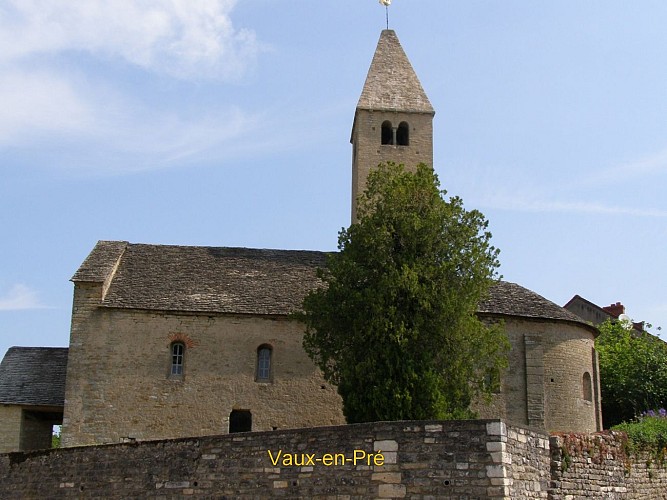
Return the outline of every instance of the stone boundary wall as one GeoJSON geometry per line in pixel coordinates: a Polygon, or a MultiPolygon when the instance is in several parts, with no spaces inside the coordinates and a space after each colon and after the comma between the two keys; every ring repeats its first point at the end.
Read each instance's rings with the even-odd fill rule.
{"type": "Polygon", "coordinates": [[[553,435],[550,440],[551,456],[551,472],[550,499],[561,500],[576,498],[602,498],[611,500],[630,499],[644,500],[667,499],[667,461],[649,453],[634,454],[627,451],[627,436],[622,432],[606,431],[602,433],[590,434],[561,434],[553,435]]]}
{"type": "Polygon", "coordinates": [[[387,422],[240,434],[5,454],[0,456],[0,498],[126,498],[130,497],[179,498],[186,496],[214,498],[338,498],[343,499],[394,498],[546,498],[549,461],[548,436],[539,432],[507,425],[501,420],[478,420],[474,421],[387,422]],[[537,480],[539,470],[546,472],[537,480]]]}
{"type": "Polygon", "coordinates": [[[0,455],[0,499],[79,498],[240,498],[313,498],[351,500],[373,498],[456,499],[571,499],[580,498],[667,499],[667,470],[645,458],[633,458],[624,453],[624,435],[617,433],[549,436],[541,431],[507,424],[501,420],[473,420],[469,421],[424,421],[388,422],[236,434],[14,453],[0,455]]]}

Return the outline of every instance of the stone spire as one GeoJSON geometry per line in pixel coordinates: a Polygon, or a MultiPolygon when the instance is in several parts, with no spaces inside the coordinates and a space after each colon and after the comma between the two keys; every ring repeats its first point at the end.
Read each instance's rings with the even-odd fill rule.
{"type": "Polygon", "coordinates": [[[352,221],[356,222],[356,202],[358,195],[364,191],[368,173],[381,163],[391,161],[404,164],[409,170],[421,162],[433,166],[433,139],[432,123],[435,112],[414,70],[393,30],[383,30],[380,37],[355,113],[351,139],[353,147],[352,176],[352,221]]]}
{"type": "Polygon", "coordinates": [[[435,114],[434,110],[414,70],[401,45],[396,34],[393,30],[383,30],[380,37],[365,83],[357,108],[374,111],[393,111],[426,113],[435,114]]]}

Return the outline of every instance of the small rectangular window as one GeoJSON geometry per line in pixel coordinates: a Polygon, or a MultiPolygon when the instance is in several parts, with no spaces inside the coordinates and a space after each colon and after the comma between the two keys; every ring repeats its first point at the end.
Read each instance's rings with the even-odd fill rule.
{"type": "Polygon", "coordinates": [[[183,372],[184,358],[184,345],[181,343],[173,343],[172,346],[172,359],[170,375],[174,376],[182,376],[183,372]]]}
{"type": "Polygon", "coordinates": [[[258,381],[270,381],[271,361],[271,349],[267,347],[262,347],[258,350],[257,359],[257,377],[256,377],[258,381]]]}

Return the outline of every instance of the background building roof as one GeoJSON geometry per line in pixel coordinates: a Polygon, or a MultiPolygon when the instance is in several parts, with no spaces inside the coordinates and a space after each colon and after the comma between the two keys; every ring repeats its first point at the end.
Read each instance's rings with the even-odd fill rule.
{"type": "MultiPolygon", "coordinates": [[[[607,320],[618,320],[621,314],[625,314],[625,308],[621,302],[617,302],[605,307],[601,307],[584,298],[577,294],[562,307],[578,316],[587,322],[598,325],[607,320]]],[[[645,332],[645,321],[636,322],[632,321],[633,328],[639,332],[645,332]]]]}

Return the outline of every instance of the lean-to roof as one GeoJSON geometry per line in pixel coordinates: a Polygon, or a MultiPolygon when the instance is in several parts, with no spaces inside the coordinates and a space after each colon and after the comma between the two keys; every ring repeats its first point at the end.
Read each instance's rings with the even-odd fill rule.
{"type": "Polygon", "coordinates": [[[32,347],[10,347],[0,364],[0,403],[37,406],[64,406],[64,401],[68,348],[32,347]]]}

